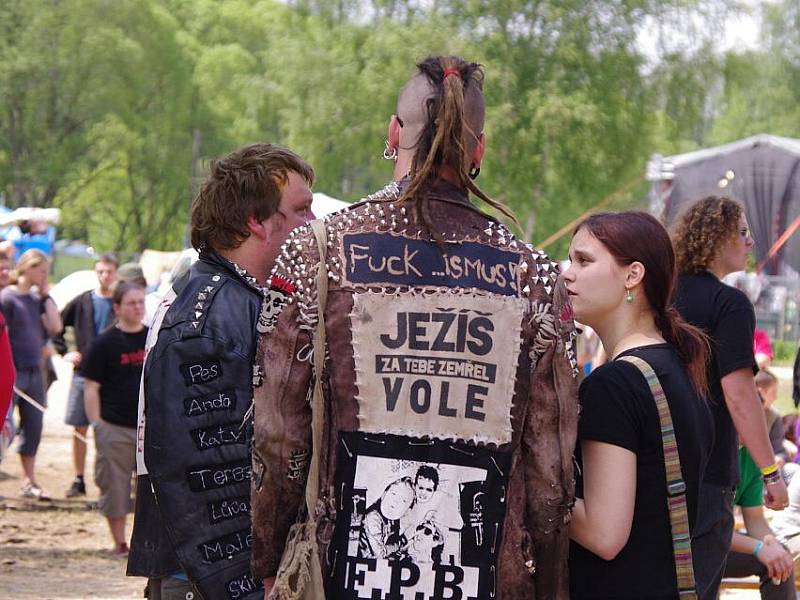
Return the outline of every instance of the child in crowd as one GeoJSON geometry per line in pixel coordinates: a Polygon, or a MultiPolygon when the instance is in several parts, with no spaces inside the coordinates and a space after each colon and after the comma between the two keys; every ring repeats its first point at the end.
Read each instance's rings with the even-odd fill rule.
{"type": "Polygon", "coordinates": [[[797,452],[796,445],[786,440],[786,432],[783,419],[773,405],[777,398],[778,390],[778,378],[768,369],[761,369],[755,377],[755,384],[762,401],[770,440],[775,456],[775,461],[781,470],[787,483],[800,466],[793,462],[797,452]]]}
{"type": "Polygon", "coordinates": [[[746,532],[734,532],[731,549],[728,555],[725,567],[725,577],[744,577],[758,574],[760,581],[760,595],[763,600],[795,600],[795,582],[792,555],[782,543],[780,535],[771,528],[766,518],[763,508],[763,484],[761,474],[745,447],[740,447],[738,452],[740,481],[736,489],[735,504],[741,508],[746,532]]]}
{"type": "Polygon", "coordinates": [[[147,327],[143,326],[145,290],[134,283],[118,282],[113,291],[111,304],[117,322],[94,339],[83,364],[83,374],[85,378],[84,397],[86,415],[93,426],[96,447],[95,480],[100,489],[99,510],[107,519],[114,543],[113,555],[125,555],[129,552],[125,530],[127,513],[132,512],[131,491],[131,477],[135,469],[136,430],[139,384],[142,374],[147,327]]]}

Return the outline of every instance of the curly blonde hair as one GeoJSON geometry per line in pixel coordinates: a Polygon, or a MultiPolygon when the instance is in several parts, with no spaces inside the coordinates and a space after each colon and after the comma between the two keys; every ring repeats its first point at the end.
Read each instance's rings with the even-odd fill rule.
{"type": "Polygon", "coordinates": [[[683,213],[675,226],[671,236],[676,256],[676,265],[678,273],[682,274],[699,272],[707,268],[719,254],[724,243],[738,231],[739,221],[744,212],[743,206],[738,202],[727,197],[709,196],[691,205],[683,213]]]}

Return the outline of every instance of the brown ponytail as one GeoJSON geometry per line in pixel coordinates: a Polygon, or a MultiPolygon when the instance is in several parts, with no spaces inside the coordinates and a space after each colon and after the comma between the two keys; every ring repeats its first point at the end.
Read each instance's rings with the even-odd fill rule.
{"type": "Polygon", "coordinates": [[[702,330],[686,322],[672,305],[655,317],[655,322],[665,340],[676,348],[679,356],[686,365],[694,387],[699,393],[706,395],[708,391],[707,366],[710,354],[710,347],[708,338],[702,330]]]}
{"type": "Polygon", "coordinates": [[[451,168],[458,178],[458,184],[501,212],[519,226],[518,221],[509,208],[486,195],[469,177],[468,150],[473,145],[465,143],[466,135],[477,140],[481,132],[472,130],[465,118],[465,103],[482,101],[483,68],[480,64],[467,62],[457,57],[429,57],[417,65],[418,71],[428,79],[434,90],[434,94],[426,100],[426,120],[417,144],[411,167],[411,181],[400,200],[413,202],[414,212],[424,228],[436,238],[436,233],[431,230],[428,210],[427,191],[441,175],[442,166],[451,168]],[[478,94],[470,94],[473,88],[478,94]]]}

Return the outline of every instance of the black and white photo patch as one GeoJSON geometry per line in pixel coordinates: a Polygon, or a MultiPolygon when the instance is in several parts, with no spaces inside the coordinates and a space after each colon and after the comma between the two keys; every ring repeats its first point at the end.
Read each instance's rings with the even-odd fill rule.
{"type": "Polygon", "coordinates": [[[338,509],[334,537],[329,550],[329,559],[333,565],[330,597],[345,600],[437,600],[445,598],[476,600],[491,597],[495,589],[496,564],[506,510],[506,487],[510,460],[508,454],[463,444],[393,435],[344,432],[340,436],[336,478],[338,509]]]}

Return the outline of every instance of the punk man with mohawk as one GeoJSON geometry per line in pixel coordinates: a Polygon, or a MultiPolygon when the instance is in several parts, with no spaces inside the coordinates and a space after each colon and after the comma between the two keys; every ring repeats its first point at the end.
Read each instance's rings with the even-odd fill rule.
{"type": "Polygon", "coordinates": [[[395,160],[394,182],[354,206],[291,234],[273,273],[296,287],[265,344],[265,385],[256,391],[253,463],[253,575],[264,578],[269,598],[286,600],[297,587],[312,586],[308,597],[342,600],[444,598],[519,600],[568,598],[568,519],[573,493],[572,459],[577,417],[573,315],[556,265],[470,202],[470,193],[513,220],[508,208],[492,200],[475,185],[485,148],[482,66],[456,57],[431,57],[423,61],[403,89],[389,125],[386,158],[395,160]],[[296,522],[311,524],[299,547],[296,522]],[[434,486],[423,489],[416,475],[422,471],[434,486]]]}

